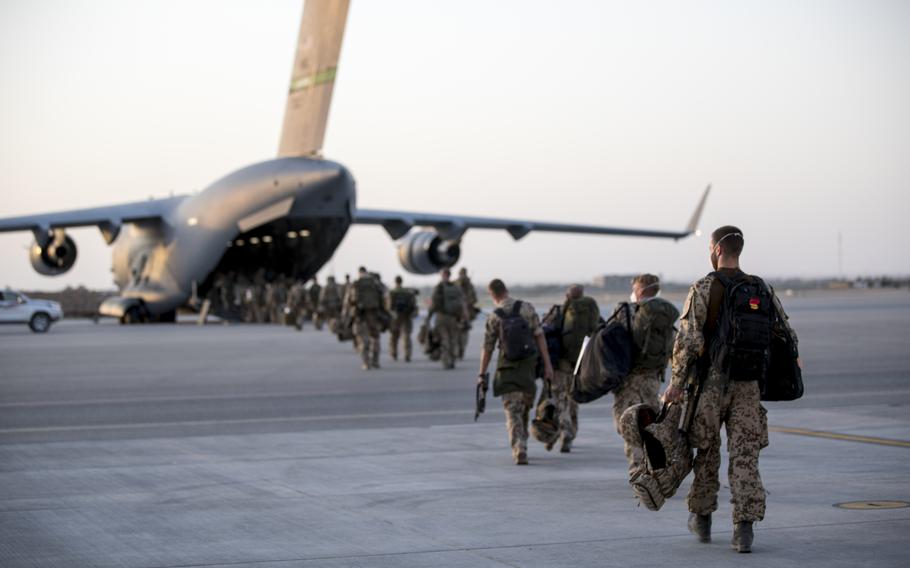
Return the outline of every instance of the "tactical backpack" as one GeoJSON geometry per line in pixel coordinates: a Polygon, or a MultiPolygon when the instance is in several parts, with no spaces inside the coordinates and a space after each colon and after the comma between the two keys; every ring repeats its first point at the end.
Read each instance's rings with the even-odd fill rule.
{"type": "Polygon", "coordinates": [[[563,309],[563,321],[561,327],[561,340],[563,352],[575,358],[580,351],[585,337],[590,335],[599,326],[600,314],[596,302],[591,298],[583,297],[567,301],[563,309]]]}
{"type": "Polygon", "coordinates": [[[366,277],[361,278],[354,282],[355,302],[357,308],[363,310],[376,310],[380,308],[382,303],[381,293],[378,286],[372,278],[366,277]]]}
{"type": "Polygon", "coordinates": [[[640,368],[661,370],[665,369],[671,356],[676,333],[674,325],[679,316],[679,312],[673,304],[660,298],[653,298],[639,304],[632,320],[632,332],[635,342],[636,351],[635,366],[640,368]]]}
{"type": "Polygon", "coordinates": [[[769,361],[772,329],[775,318],[775,310],[771,293],[765,283],[758,277],[745,275],[732,279],[719,272],[713,274],[724,287],[724,300],[720,311],[716,333],[710,345],[711,366],[725,376],[737,381],[765,380],[769,361]]]}
{"type": "Polygon", "coordinates": [[[634,344],[631,329],[631,310],[628,303],[622,303],[608,321],[598,327],[580,354],[572,380],[571,390],[573,399],[577,402],[584,403],[595,400],[622,385],[632,368],[634,352],[634,344]],[[623,313],[623,322],[618,319],[619,312],[623,313]]]}
{"type": "Polygon", "coordinates": [[[424,321],[419,330],[418,337],[419,344],[423,347],[423,351],[431,361],[439,361],[441,358],[441,342],[431,326],[429,318],[424,321]]]}
{"type": "Polygon", "coordinates": [[[796,341],[790,333],[789,328],[782,323],[786,320],[786,314],[781,311],[779,305],[775,303],[776,324],[773,328],[769,353],[769,365],[765,380],[760,382],[761,401],[792,401],[801,398],[804,393],[801,369],[798,361],[799,355],[796,341]]]}
{"type": "Polygon", "coordinates": [[[391,309],[397,314],[401,316],[409,316],[415,311],[416,305],[416,296],[413,291],[406,289],[395,289],[390,292],[391,300],[391,309]]]}
{"type": "Polygon", "coordinates": [[[630,485],[634,494],[642,505],[653,511],[659,510],[666,500],[673,496],[693,466],[693,456],[686,435],[677,428],[683,411],[679,404],[664,404],[659,412],[645,404],[639,404],[626,409],[620,419],[620,430],[625,441],[630,446],[638,464],[630,473],[630,485]]]}
{"type": "Polygon", "coordinates": [[[494,311],[499,318],[499,343],[502,354],[505,359],[511,361],[523,360],[537,353],[530,327],[527,321],[520,315],[521,301],[515,301],[510,313],[506,313],[501,307],[494,311]]]}
{"type": "Polygon", "coordinates": [[[442,286],[442,312],[448,315],[457,316],[464,314],[465,307],[463,295],[459,287],[454,284],[449,283],[442,286]]]}
{"type": "MultiPolygon", "coordinates": [[[[562,306],[554,304],[542,320],[541,325],[544,332],[544,338],[551,363],[555,366],[562,356],[562,337],[563,311],[562,306]]],[[[538,376],[543,376],[542,363],[542,359],[539,363],[538,376]]]]}

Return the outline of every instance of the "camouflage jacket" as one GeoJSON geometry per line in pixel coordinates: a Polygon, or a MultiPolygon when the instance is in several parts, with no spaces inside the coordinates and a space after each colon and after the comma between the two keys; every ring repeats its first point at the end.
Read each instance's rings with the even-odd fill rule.
{"type": "MultiPolygon", "coordinates": [[[[674,345],[671,363],[672,373],[671,384],[683,389],[695,372],[695,364],[706,348],[706,339],[704,333],[705,325],[707,320],[712,286],[717,277],[710,274],[694,283],[690,288],[679,322],[679,330],[674,345]]],[[[786,328],[796,343],[797,337],[788,323],[788,317],[773,289],[769,286],[773,302],[780,317],[777,324],[786,328]]]]}

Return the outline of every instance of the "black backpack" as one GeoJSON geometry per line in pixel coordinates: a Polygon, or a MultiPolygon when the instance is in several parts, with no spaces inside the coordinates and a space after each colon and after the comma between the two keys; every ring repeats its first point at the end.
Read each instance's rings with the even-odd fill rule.
{"type": "Polygon", "coordinates": [[[599,326],[581,353],[576,372],[573,376],[571,389],[573,398],[576,402],[585,403],[598,399],[623,384],[633,365],[635,349],[631,329],[631,309],[628,303],[622,303],[608,321],[599,326]],[[623,322],[617,318],[620,312],[624,313],[623,322]]]}
{"type": "Polygon", "coordinates": [[[769,363],[772,331],[776,316],[772,295],[766,284],[759,277],[744,275],[732,279],[718,271],[712,274],[724,285],[724,300],[720,311],[716,333],[710,344],[710,354],[712,367],[733,380],[764,382],[769,363]]]}
{"type": "Polygon", "coordinates": [[[527,321],[520,315],[521,301],[515,301],[510,313],[506,313],[501,307],[494,311],[499,318],[499,336],[500,348],[505,359],[512,361],[523,360],[537,353],[530,327],[527,321]]]}
{"type": "MultiPolygon", "coordinates": [[[[555,366],[561,357],[562,353],[563,308],[559,305],[553,305],[542,321],[541,326],[544,332],[545,341],[551,362],[555,366]]],[[[537,376],[543,376],[541,368],[537,376]]]]}

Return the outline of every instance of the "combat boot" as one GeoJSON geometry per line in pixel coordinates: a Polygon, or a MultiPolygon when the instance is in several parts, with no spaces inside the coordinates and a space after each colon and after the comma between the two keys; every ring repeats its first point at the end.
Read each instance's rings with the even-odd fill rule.
{"type": "Polygon", "coordinates": [[[572,441],[571,439],[563,439],[560,450],[561,453],[571,453],[572,441]]]}
{"type": "Polygon", "coordinates": [[[734,524],[734,530],[731,543],[731,547],[741,553],[751,553],[751,548],[754,538],[752,522],[739,522],[734,524]]]}
{"type": "Polygon", "coordinates": [[[694,513],[690,513],[688,524],[688,530],[697,536],[700,542],[705,543],[711,543],[711,514],[703,515],[694,513]]]}
{"type": "Polygon", "coordinates": [[[528,465],[528,459],[526,451],[520,451],[515,458],[516,465],[528,465]]]}

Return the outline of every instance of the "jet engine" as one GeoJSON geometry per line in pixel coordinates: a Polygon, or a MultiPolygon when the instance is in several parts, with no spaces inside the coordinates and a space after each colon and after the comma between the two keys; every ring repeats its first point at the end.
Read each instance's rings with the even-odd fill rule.
{"type": "Polygon", "coordinates": [[[74,241],[62,231],[58,230],[54,232],[45,245],[40,245],[37,241],[31,246],[29,254],[31,264],[36,271],[42,275],[51,276],[61,275],[69,271],[75,263],[77,255],[77,248],[74,241]]]}
{"type": "Polygon", "coordinates": [[[398,253],[400,262],[404,269],[415,274],[432,274],[456,264],[460,256],[460,242],[452,240],[444,240],[436,231],[419,231],[407,235],[398,246],[398,253]]]}

